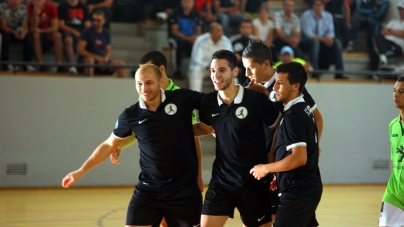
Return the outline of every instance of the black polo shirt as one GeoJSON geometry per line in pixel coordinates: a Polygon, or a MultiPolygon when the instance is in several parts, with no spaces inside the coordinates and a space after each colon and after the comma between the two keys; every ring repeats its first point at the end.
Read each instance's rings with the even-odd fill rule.
{"type": "Polygon", "coordinates": [[[216,157],[213,166],[211,183],[209,185],[232,191],[254,191],[261,190],[268,187],[269,182],[267,178],[257,181],[249,172],[255,165],[268,163],[263,123],[269,126],[275,124],[279,112],[273,108],[272,104],[265,95],[239,86],[239,92],[233,103],[229,105],[224,104],[216,91],[206,95],[201,102],[199,116],[200,114],[200,121],[213,127],[216,133],[216,157]]]}
{"type": "Polygon", "coordinates": [[[302,96],[301,96],[287,103],[284,109],[283,118],[280,125],[276,144],[275,161],[279,161],[291,154],[291,149],[300,146],[305,146],[307,150],[307,161],[305,165],[289,171],[276,173],[278,187],[281,193],[285,191],[293,191],[302,189],[307,190],[315,188],[321,188],[321,179],[318,164],[318,151],[317,128],[314,120],[314,116],[310,109],[309,105],[305,102],[302,96]]]}
{"type": "MultiPolygon", "coordinates": [[[[275,73],[271,78],[271,79],[264,84],[270,94],[270,99],[274,102],[275,108],[279,110],[283,110],[283,103],[276,100],[275,96],[275,92],[273,91],[273,87],[275,83],[275,79],[277,75],[276,71],[275,73]]],[[[276,130],[272,128],[265,127],[266,143],[268,151],[270,150],[275,132],[276,130]]],[[[315,102],[311,96],[308,92],[306,87],[302,93],[305,101],[311,108],[312,113],[317,107],[315,102]]],[[[244,86],[246,86],[252,81],[248,78],[246,82],[245,81],[244,86]]]]}
{"type": "Polygon", "coordinates": [[[141,171],[137,188],[150,191],[177,191],[188,188],[197,187],[197,172],[198,166],[192,126],[192,111],[198,107],[203,94],[193,91],[185,89],[178,89],[180,90],[168,91],[161,90],[162,94],[162,102],[155,112],[147,111],[145,103],[141,100],[122,112],[117,121],[113,134],[117,138],[125,138],[131,135],[134,130],[138,141],[140,152],[140,165],[141,171]]]}

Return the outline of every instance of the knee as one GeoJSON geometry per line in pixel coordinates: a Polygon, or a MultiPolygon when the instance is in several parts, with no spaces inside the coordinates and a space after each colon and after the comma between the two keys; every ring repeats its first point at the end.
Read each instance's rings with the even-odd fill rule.
{"type": "Polygon", "coordinates": [[[94,64],[95,60],[93,57],[87,57],[85,58],[84,59],[84,63],[89,64],[94,64]]]}
{"type": "Polygon", "coordinates": [[[64,40],[64,45],[67,47],[72,47],[73,42],[73,38],[69,36],[67,37],[65,37],[64,40]]]}

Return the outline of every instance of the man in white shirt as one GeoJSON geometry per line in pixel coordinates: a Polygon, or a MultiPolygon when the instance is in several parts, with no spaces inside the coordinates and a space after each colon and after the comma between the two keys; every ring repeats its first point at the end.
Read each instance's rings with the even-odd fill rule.
{"type": "Polygon", "coordinates": [[[210,25],[209,32],[203,34],[198,37],[195,42],[192,49],[190,65],[189,72],[189,89],[197,91],[202,91],[203,81],[204,78],[210,76],[210,65],[212,54],[217,51],[223,49],[233,51],[232,44],[230,40],[225,36],[223,34],[223,30],[221,25],[215,22],[210,25]]]}
{"type": "Polygon", "coordinates": [[[404,1],[402,0],[398,2],[397,6],[399,13],[399,19],[391,19],[387,24],[381,31],[380,34],[374,37],[374,47],[371,51],[370,60],[370,70],[377,70],[380,68],[382,68],[388,64],[387,57],[395,56],[399,56],[403,55],[404,45],[404,1]]]}

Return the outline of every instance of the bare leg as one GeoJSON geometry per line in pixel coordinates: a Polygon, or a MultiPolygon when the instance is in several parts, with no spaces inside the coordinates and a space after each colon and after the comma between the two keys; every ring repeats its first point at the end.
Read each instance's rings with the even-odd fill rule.
{"type": "Polygon", "coordinates": [[[62,42],[61,33],[59,32],[53,32],[51,35],[52,40],[54,44],[54,48],[55,58],[56,62],[60,63],[62,62],[63,54],[62,42]]]}
{"type": "MultiPolygon", "coordinates": [[[[113,68],[111,69],[117,72],[117,76],[120,78],[124,78],[128,77],[126,75],[126,69],[124,68],[113,68]]],[[[125,62],[120,60],[111,60],[110,64],[112,65],[116,65],[123,66],[125,65],[125,62]]]]}
{"type": "MultiPolygon", "coordinates": [[[[94,67],[85,67],[84,73],[85,75],[90,77],[94,77],[94,67]]],[[[95,62],[94,58],[90,57],[88,57],[84,59],[84,63],[87,64],[94,64],[95,62]]]]}
{"type": "Polygon", "coordinates": [[[224,226],[226,222],[229,217],[227,216],[219,216],[205,215],[201,215],[201,227],[222,227],[224,226]]]}
{"type": "Polygon", "coordinates": [[[33,46],[34,54],[36,59],[39,63],[43,63],[42,49],[41,44],[41,34],[37,32],[33,32],[35,33],[32,33],[33,39],[33,46]]]}
{"type": "Polygon", "coordinates": [[[73,37],[69,36],[66,36],[64,39],[64,50],[67,62],[72,63],[74,62],[74,58],[73,43],[73,37]]]}

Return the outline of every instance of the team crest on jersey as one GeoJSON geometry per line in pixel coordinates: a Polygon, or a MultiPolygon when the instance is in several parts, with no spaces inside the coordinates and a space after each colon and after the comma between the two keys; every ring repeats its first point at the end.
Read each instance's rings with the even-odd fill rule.
{"type": "Polygon", "coordinates": [[[115,124],[115,129],[118,128],[119,125],[118,120],[117,120],[115,124]]]}
{"type": "Polygon", "coordinates": [[[241,106],[237,108],[235,112],[237,118],[238,117],[239,119],[243,119],[247,117],[248,113],[247,109],[245,107],[241,106]]]}
{"type": "Polygon", "coordinates": [[[276,92],[275,91],[271,91],[270,96],[269,97],[272,102],[277,102],[276,97],[276,92]]]}
{"type": "Polygon", "coordinates": [[[166,105],[165,108],[165,112],[169,115],[173,115],[177,112],[177,108],[175,104],[171,103],[170,103],[166,105]]]}

